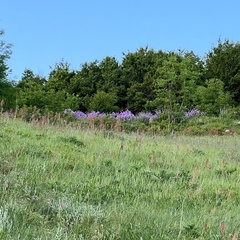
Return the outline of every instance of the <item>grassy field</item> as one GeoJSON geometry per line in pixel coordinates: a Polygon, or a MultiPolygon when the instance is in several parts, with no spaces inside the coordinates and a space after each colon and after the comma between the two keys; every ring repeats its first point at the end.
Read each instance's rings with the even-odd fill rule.
{"type": "Polygon", "coordinates": [[[227,239],[236,240],[240,234],[240,136],[217,136],[195,137],[177,136],[165,137],[118,133],[107,131],[84,130],[71,127],[42,125],[35,123],[26,123],[0,116],[0,239],[134,239],[144,240],[155,239],[227,239]]]}

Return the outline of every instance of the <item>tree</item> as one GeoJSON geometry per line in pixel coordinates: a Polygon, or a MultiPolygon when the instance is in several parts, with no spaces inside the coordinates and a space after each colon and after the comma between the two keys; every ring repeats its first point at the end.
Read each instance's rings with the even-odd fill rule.
{"type": "Polygon", "coordinates": [[[124,83],[126,94],[127,94],[126,99],[127,100],[126,107],[135,113],[136,112],[144,111],[145,109],[152,110],[152,107],[148,103],[155,98],[154,85],[154,81],[156,72],[168,55],[162,51],[156,52],[147,48],[140,48],[137,52],[133,53],[123,54],[124,58],[122,64],[122,82],[124,83]]]}
{"type": "Polygon", "coordinates": [[[226,40],[222,43],[220,39],[218,42],[218,46],[213,48],[207,55],[206,62],[206,78],[209,79],[216,78],[222,81],[224,85],[224,91],[229,92],[236,104],[240,104],[240,43],[232,43],[228,41],[230,40],[226,40]]]}
{"type": "MultiPolygon", "coordinates": [[[[53,85],[52,89],[48,84],[47,86],[47,81],[43,78],[34,74],[30,69],[26,69],[23,74],[21,80],[16,87],[17,91],[17,101],[18,107],[35,107],[43,112],[49,112],[47,111],[56,112],[62,112],[65,108],[70,108],[77,111],[79,103],[79,98],[69,93],[64,89],[57,89],[61,85],[53,85]]],[[[56,84],[59,82],[56,80],[56,84]]],[[[58,74],[56,73],[55,77],[58,74]]]]}
{"type": "Polygon", "coordinates": [[[183,52],[180,51],[177,53],[170,52],[167,59],[163,62],[162,66],[158,68],[156,82],[156,99],[149,104],[155,105],[157,109],[161,110],[166,112],[169,123],[176,122],[177,118],[181,112],[190,108],[194,106],[193,103],[193,98],[196,88],[196,82],[199,82],[201,78],[201,72],[199,69],[199,58],[193,57],[193,53],[183,52]]]}
{"type": "Polygon", "coordinates": [[[62,112],[66,109],[71,109],[75,111],[78,110],[79,102],[79,97],[72,94],[67,93],[65,90],[61,90],[56,92],[53,90],[48,90],[50,91],[45,91],[44,100],[44,111],[47,112],[51,111],[52,112],[62,112]]]}
{"type": "Polygon", "coordinates": [[[86,63],[82,64],[80,71],[77,72],[75,76],[72,77],[70,84],[70,93],[77,95],[80,99],[79,109],[82,111],[87,111],[89,107],[91,96],[92,98],[97,91],[97,86],[98,84],[101,80],[101,73],[100,69],[98,65],[98,61],[93,61],[95,62],[86,63]]]}
{"type": "Polygon", "coordinates": [[[117,99],[116,105],[121,109],[121,110],[126,109],[127,103],[126,101],[127,89],[124,78],[122,76],[123,71],[121,66],[114,57],[106,57],[100,62],[99,67],[101,74],[101,76],[98,83],[97,84],[97,91],[103,91],[107,93],[111,93],[114,94],[117,99]]]}
{"type": "Polygon", "coordinates": [[[36,83],[38,85],[44,86],[46,83],[47,82],[46,79],[40,76],[34,74],[32,70],[28,69],[25,69],[22,75],[22,78],[21,79],[16,86],[18,89],[22,89],[27,88],[29,83],[32,82],[36,83]]]}
{"type": "MultiPolygon", "coordinates": [[[[3,98],[4,102],[4,108],[7,109],[15,108],[15,96],[14,83],[10,81],[7,79],[9,71],[10,71],[9,67],[7,65],[7,61],[10,57],[12,52],[11,51],[12,45],[10,44],[6,44],[2,39],[0,42],[0,102],[3,98]]],[[[0,36],[1,38],[4,34],[4,30],[0,30],[0,36]]]]}
{"type": "Polygon", "coordinates": [[[16,85],[17,97],[17,103],[18,107],[22,107],[27,106],[27,107],[32,106],[36,107],[40,109],[43,109],[45,104],[44,101],[45,98],[44,85],[46,81],[45,79],[35,75],[32,70],[28,69],[25,69],[22,75],[22,77],[18,84],[16,85]]]}
{"type": "Polygon", "coordinates": [[[96,86],[99,91],[111,92],[117,93],[117,87],[121,84],[120,82],[120,78],[121,74],[119,65],[117,61],[114,57],[105,57],[99,64],[99,68],[101,75],[98,82],[97,81],[97,86],[96,86]]]}
{"type": "MultiPolygon", "coordinates": [[[[1,40],[0,43],[0,81],[5,81],[7,79],[9,68],[7,65],[6,61],[10,58],[12,52],[11,51],[12,45],[10,44],[6,44],[5,41],[1,40]]],[[[1,38],[4,34],[4,31],[2,30],[0,30],[0,36],[1,38]]]]}
{"type": "Polygon", "coordinates": [[[126,86],[129,87],[134,83],[141,83],[143,82],[146,75],[147,74],[153,76],[155,73],[157,66],[159,66],[163,60],[166,55],[162,52],[155,53],[154,50],[149,50],[148,47],[144,47],[146,48],[141,48],[134,53],[129,53],[127,54],[123,53],[123,59],[122,63],[123,77],[125,81],[126,86]]]}
{"type": "Polygon", "coordinates": [[[114,93],[107,93],[103,91],[99,91],[91,98],[88,111],[98,111],[106,113],[109,113],[114,112],[119,110],[119,108],[115,105],[117,101],[117,98],[114,93]]]}
{"type": "Polygon", "coordinates": [[[147,102],[154,101],[156,95],[154,91],[155,90],[154,85],[154,81],[153,77],[149,76],[146,74],[142,83],[136,83],[132,84],[132,86],[128,88],[127,95],[128,104],[127,107],[130,111],[134,113],[138,113],[146,110],[151,112],[157,109],[151,107],[147,102]]]}
{"type": "Polygon", "coordinates": [[[71,92],[71,85],[70,87],[71,79],[77,74],[73,71],[70,71],[70,64],[66,63],[68,62],[61,61],[60,63],[56,64],[54,69],[50,72],[48,81],[47,81],[46,85],[46,89],[49,90],[54,90],[55,92],[63,90],[69,93],[71,92]]]}
{"type": "Polygon", "coordinates": [[[211,79],[206,81],[206,86],[198,86],[194,96],[193,97],[196,108],[208,114],[215,115],[219,113],[220,109],[225,108],[226,108],[230,105],[231,101],[231,97],[229,92],[225,92],[224,89],[224,84],[221,80],[217,79],[211,79]]]}
{"type": "Polygon", "coordinates": [[[37,108],[43,110],[45,105],[45,95],[44,86],[34,81],[30,80],[28,81],[20,81],[19,85],[16,87],[17,93],[17,104],[19,108],[32,106],[37,108]]]}

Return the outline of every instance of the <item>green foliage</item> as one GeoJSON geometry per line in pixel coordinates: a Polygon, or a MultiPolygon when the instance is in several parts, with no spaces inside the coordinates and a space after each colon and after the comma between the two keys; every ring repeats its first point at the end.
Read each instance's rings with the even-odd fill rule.
{"type": "MultiPolygon", "coordinates": [[[[27,69],[24,72],[21,81],[16,85],[17,96],[13,93],[11,87],[15,87],[4,80],[0,80],[0,97],[4,94],[12,99],[7,101],[12,106],[16,105],[20,107],[27,106],[34,106],[40,109],[44,112],[49,111],[55,112],[62,111],[66,108],[88,112],[93,110],[103,112],[123,111],[127,109],[134,113],[162,111],[162,123],[170,132],[174,125],[181,122],[185,111],[196,108],[210,115],[218,115],[220,110],[224,108],[236,108],[239,101],[239,88],[240,84],[239,75],[239,43],[234,44],[227,41],[223,43],[219,42],[218,46],[214,48],[206,57],[206,62],[202,60],[192,52],[184,51],[171,52],[155,51],[147,47],[138,49],[136,52],[123,53],[123,58],[121,64],[113,57],[106,57],[101,61],[96,61],[82,64],[78,71],[70,70],[70,65],[66,62],[62,61],[55,66],[50,73],[48,79],[43,78],[34,74],[31,70],[27,69]],[[4,88],[9,89],[9,91],[4,90],[4,88]]],[[[6,74],[7,67],[4,61],[3,62],[4,74],[6,74]]],[[[9,52],[5,52],[7,58],[9,52]]]]}
{"type": "Polygon", "coordinates": [[[22,78],[21,79],[16,86],[17,88],[22,89],[28,88],[28,84],[31,82],[36,83],[34,84],[40,85],[42,86],[46,84],[46,79],[40,76],[35,75],[32,70],[28,69],[25,69],[22,75],[22,78]]]}
{"type": "Polygon", "coordinates": [[[56,92],[54,90],[46,91],[44,86],[36,84],[35,82],[30,82],[24,86],[28,86],[23,90],[18,90],[18,101],[17,103],[19,108],[26,106],[27,107],[33,106],[37,108],[42,110],[42,112],[61,112],[65,109],[70,108],[74,110],[78,109],[79,98],[73,95],[68,94],[64,90],[56,92]]]}
{"type": "Polygon", "coordinates": [[[47,81],[45,79],[35,75],[32,70],[26,68],[22,75],[21,79],[16,86],[17,96],[17,106],[20,108],[24,106],[27,107],[33,106],[39,109],[44,109],[45,103],[45,96],[44,85],[47,81]]]}
{"type": "Polygon", "coordinates": [[[233,130],[233,133],[236,131],[232,129],[235,127],[234,126],[233,120],[229,117],[224,117],[220,116],[218,117],[214,116],[210,117],[206,116],[198,116],[185,121],[181,123],[178,130],[179,130],[185,134],[190,135],[229,135],[231,134],[225,131],[228,131],[233,130]]]}
{"type": "Polygon", "coordinates": [[[112,93],[107,93],[103,91],[99,91],[91,98],[89,106],[89,111],[96,111],[108,113],[114,112],[119,110],[119,108],[115,105],[117,101],[117,97],[112,93]]]}
{"type": "Polygon", "coordinates": [[[86,111],[88,110],[91,97],[97,92],[97,88],[96,86],[99,81],[100,81],[101,77],[101,73],[97,61],[94,61],[94,62],[82,64],[80,71],[79,71],[71,78],[71,82],[69,86],[69,90],[71,94],[74,94],[80,98],[79,106],[79,110],[86,111]]]}
{"type": "MultiPolygon", "coordinates": [[[[60,90],[60,82],[56,82],[55,88],[53,84],[55,78],[53,77],[48,81],[52,82],[50,84],[43,78],[39,76],[34,75],[33,71],[26,69],[23,74],[21,81],[17,84],[16,88],[17,92],[17,104],[19,108],[26,107],[35,107],[45,113],[49,111],[52,112],[61,112],[65,109],[70,108],[74,110],[77,110],[79,106],[79,98],[73,94],[69,94],[64,88],[60,90]]],[[[53,71],[50,75],[60,75],[63,70],[61,70],[59,64],[56,67],[57,70],[53,71]]]]}
{"type": "MultiPolygon", "coordinates": [[[[15,104],[16,98],[14,86],[14,83],[10,81],[7,79],[9,71],[10,71],[9,67],[7,65],[7,60],[10,58],[12,45],[10,44],[5,43],[5,41],[1,40],[0,40],[0,101],[4,100],[4,109],[7,110],[11,109],[15,109],[15,104]]],[[[0,29],[0,38],[4,36],[4,31],[0,29]]]]}
{"type": "Polygon", "coordinates": [[[80,71],[78,71],[76,75],[71,79],[71,91],[77,94],[81,97],[88,96],[86,95],[91,96],[95,93],[96,93],[96,85],[99,80],[101,75],[97,60],[93,62],[82,64],[80,71]]]}
{"type": "Polygon", "coordinates": [[[230,93],[234,100],[236,104],[240,103],[240,42],[232,43],[228,40],[226,40],[222,43],[220,39],[218,42],[218,46],[213,48],[207,55],[206,64],[206,79],[216,78],[220,80],[224,83],[224,90],[230,93]]]}
{"type": "MultiPolygon", "coordinates": [[[[12,45],[10,44],[6,44],[5,41],[1,40],[0,43],[0,82],[1,82],[7,79],[9,68],[7,65],[6,61],[10,58],[12,45]]],[[[0,29],[0,36],[1,38],[4,34],[4,31],[0,29]]]]}
{"type": "Polygon", "coordinates": [[[147,74],[144,78],[142,83],[137,83],[133,84],[129,89],[128,87],[127,96],[128,104],[127,108],[133,112],[134,113],[138,113],[143,111],[147,111],[154,112],[155,109],[156,111],[156,108],[151,106],[149,102],[154,100],[156,96],[155,92],[154,79],[148,75],[147,74]]]}
{"type": "Polygon", "coordinates": [[[117,61],[115,58],[107,57],[100,62],[98,66],[100,70],[101,74],[101,76],[98,81],[96,85],[96,87],[99,91],[103,91],[107,93],[113,93],[117,94],[118,92],[118,88],[121,83],[119,80],[121,75],[121,70],[117,61]]]}
{"type": "Polygon", "coordinates": [[[169,124],[173,122],[179,122],[179,113],[185,110],[193,108],[193,102],[192,100],[196,90],[196,82],[199,82],[201,78],[201,74],[198,70],[199,59],[198,59],[191,53],[178,52],[180,53],[169,53],[168,58],[163,62],[162,66],[158,68],[157,72],[156,85],[155,92],[156,90],[156,99],[149,104],[155,105],[157,109],[160,109],[167,113],[168,119],[169,124]]]}
{"type": "Polygon", "coordinates": [[[80,100],[78,96],[72,95],[68,93],[63,90],[56,92],[54,90],[50,90],[45,92],[44,104],[44,108],[45,112],[51,111],[52,112],[63,112],[64,110],[69,108],[73,110],[77,110],[79,105],[80,100]]]}
{"type": "Polygon", "coordinates": [[[18,88],[17,86],[17,95],[18,93],[17,103],[20,108],[24,106],[34,106],[40,109],[43,109],[45,105],[45,95],[44,86],[34,81],[28,81],[24,82],[20,82],[20,86],[24,88],[18,88]]]}
{"type": "Polygon", "coordinates": [[[161,65],[165,58],[166,58],[167,54],[161,51],[155,52],[151,49],[149,50],[147,46],[146,48],[140,48],[137,52],[133,53],[124,54],[122,64],[122,76],[121,78],[125,86],[126,92],[127,108],[135,113],[143,111],[146,107],[147,110],[157,110],[155,109],[147,103],[155,99],[154,77],[156,73],[157,68],[161,65]]]}
{"type": "Polygon", "coordinates": [[[144,107],[147,101],[146,96],[144,92],[145,92],[146,88],[145,89],[143,83],[135,83],[129,88],[128,89],[127,99],[128,103],[127,108],[128,109],[132,112],[135,113],[142,112],[140,111],[144,110],[144,107]]]}
{"type": "Polygon", "coordinates": [[[75,71],[70,71],[69,67],[71,66],[66,62],[63,61],[55,65],[55,68],[50,72],[48,82],[47,80],[46,87],[45,85],[47,91],[50,90],[54,90],[55,92],[64,90],[65,91],[70,93],[70,84],[71,80],[75,75],[75,71]]]}
{"type": "Polygon", "coordinates": [[[196,108],[206,113],[211,115],[218,114],[220,110],[221,109],[225,107],[228,108],[231,102],[231,98],[229,93],[224,91],[224,84],[221,80],[217,79],[211,79],[207,81],[206,82],[206,87],[204,86],[199,86],[197,87],[195,95],[193,97],[196,108]]]}
{"type": "Polygon", "coordinates": [[[1,102],[3,99],[4,103],[3,109],[6,110],[15,109],[16,107],[16,97],[15,84],[13,82],[7,81],[0,81],[0,98],[1,102]]]}
{"type": "Polygon", "coordinates": [[[122,65],[123,76],[122,76],[124,80],[127,85],[125,86],[129,87],[134,83],[141,83],[143,82],[146,75],[151,76],[155,75],[156,67],[160,65],[161,65],[162,61],[166,58],[167,54],[160,51],[156,53],[151,49],[150,51],[147,46],[146,48],[141,48],[134,53],[131,53],[123,54],[123,58],[122,65]]]}

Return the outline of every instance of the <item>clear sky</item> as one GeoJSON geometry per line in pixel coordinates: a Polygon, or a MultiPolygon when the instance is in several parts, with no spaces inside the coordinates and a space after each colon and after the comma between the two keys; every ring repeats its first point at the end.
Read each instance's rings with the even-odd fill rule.
{"type": "Polygon", "coordinates": [[[0,28],[6,32],[2,40],[15,45],[12,49],[13,53],[8,63],[12,71],[11,79],[19,81],[25,68],[31,69],[36,74],[47,77],[52,67],[63,59],[68,62],[72,70],[78,70],[83,63],[96,60],[100,61],[107,56],[116,57],[121,63],[122,59],[122,53],[135,52],[141,47],[147,46],[151,49],[164,51],[191,50],[200,57],[204,57],[217,43],[219,38],[223,40],[227,39],[236,43],[240,41],[240,0],[112,0],[13,0],[1,0],[0,9],[0,28]]]}

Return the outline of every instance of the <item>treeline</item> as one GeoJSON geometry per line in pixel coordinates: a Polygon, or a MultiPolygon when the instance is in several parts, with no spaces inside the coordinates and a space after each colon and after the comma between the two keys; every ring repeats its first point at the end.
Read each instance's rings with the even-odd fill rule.
{"type": "Polygon", "coordinates": [[[135,52],[124,53],[120,63],[113,57],[108,56],[102,60],[82,64],[79,70],[71,70],[69,64],[63,61],[55,65],[47,78],[42,77],[27,69],[23,72],[21,80],[17,83],[13,83],[7,79],[7,68],[6,60],[10,57],[9,45],[1,44],[0,69],[0,99],[4,99],[6,108],[11,109],[34,106],[43,112],[62,112],[66,109],[79,110],[85,112],[97,111],[106,113],[123,111],[127,109],[134,113],[145,112],[154,112],[160,110],[169,114],[172,118],[179,113],[195,108],[210,115],[218,114],[221,108],[236,109],[240,103],[240,43],[233,43],[227,40],[223,42],[219,40],[217,46],[212,48],[203,60],[192,52],[184,51],[169,52],[155,51],[147,47],[139,49],[135,52]]]}

